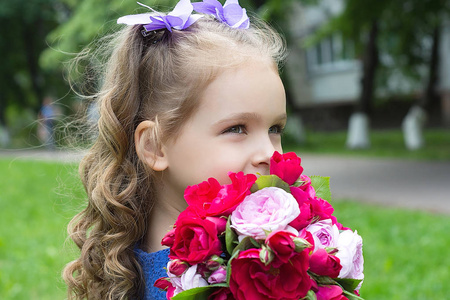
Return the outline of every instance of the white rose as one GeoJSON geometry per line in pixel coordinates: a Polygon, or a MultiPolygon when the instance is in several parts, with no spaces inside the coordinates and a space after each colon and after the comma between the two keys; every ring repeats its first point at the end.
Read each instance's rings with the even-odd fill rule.
{"type": "MultiPolygon", "coordinates": [[[[342,267],[339,276],[341,278],[364,279],[363,268],[364,260],[362,250],[362,238],[358,235],[357,231],[353,232],[350,230],[346,230],[340,233],[338,241],[338,251],[336,255],[340,260],[342,267]]],[[[359,289],[361,284],[356,288],[359,289]]]]}
{"type": "Polygon", "coordinates": [[[206,286],[208,285],[207,280],[203,279],[201,275],[197,273],[197,265],[194,265],[189,268],[181,277],[181,285],[183,290],[188,290],[194,288],[206,286]]]}

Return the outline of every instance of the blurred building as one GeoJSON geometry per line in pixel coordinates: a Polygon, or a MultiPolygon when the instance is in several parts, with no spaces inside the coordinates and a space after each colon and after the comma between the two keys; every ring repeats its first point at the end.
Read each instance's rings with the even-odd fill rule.
{"type": "MultiPolygon", "coordinates": [[[[351,113],[360,93],[360,84],[362,73],[361,62],[355,54],[355,48],[353,44],[338,34],[323,39],[313,46],[305,49],[304,44],[305,38],[313,33],[331,17],[340,13],[343,9],[343,0],[323,0],[316,6],[301,6],[298,1],[294,3],[291,21],[292,35],[287,66],[290,80],[289,84],[292,95],[299,107],[305,112],[302,116],[307,123],[313,123],[315,127],[327,129],[341,128],[346,126],[345,122],[351,113]]],[[[442,29],[441,35],[440,52],[439,84],[438,91],[442,97],[441,110],[444,122],[450,123],[450,21],[442,29]]],[[[406,78],[394,67],[389,73],[384,89],[376,88],[376,98],[388,98],[407,95],[412,98],[421,96],[426,83],[417,84],[406,78]]],[[[387,116],[392,115],[392,118],[386,117],[381,122],[386,121],[386,126],[397,126],[401,123],[401,119],[410,107],[411,102],[400,101],[381,111],[377,113],[387,116]],[[392,110],[392,106],[397,107],[392,110]]],[[[392,59],[388,53],[380,53],[380,59],[383,64],[389,66],[392,59]]],[[[426,65],[423,69],[426,73],[426,65]]]]}

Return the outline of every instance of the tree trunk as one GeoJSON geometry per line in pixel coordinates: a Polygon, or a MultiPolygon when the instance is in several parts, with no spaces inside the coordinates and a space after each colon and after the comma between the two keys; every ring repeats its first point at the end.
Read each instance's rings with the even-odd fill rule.
{"type": "Polygon", "coordinates": [[[432,37],[433,41],[430,60],[429,63],[429,67],[428,80],[425,92],[421,98],[419,105],[426,110],[428,110],[432,104],[438,100],[439,96],[437,92],[438,76],[438,68],[440,60],[439,53],[440,42],[441,34],[441,29],[438,24],[433,31],[432,37]]]}
{"type": "MultiPolygon", "coordinates": [[[[42,76],[40,72],[38,60],[39,60],[39,54],[36,43],[36,39],[30,37],[30,33],[29,28],[23,27],[22,38],[23,38],[24,50],[26,58],[27,66],[29,74],[33,92],[37,100],[37,103],[33,105],[33,110],[37,113],[42,105],[43,95],[43,90],[41,80],[42,80],[42,76]]],[[[35,31],[38,32],[42,31],[42,20],[38,20],[35,25],[35,31]]]]}
{"type": "Polygon", "coordinates": [[[379,53],[377,41],[378,35],[378,23],[375,19],[371,25],[371,26],[365,51],[363,56],[362,63],[363,72],[361,80],[361,91],[356,108],[356,112],[350,117],[347,139],[347,147],[351,149],[364,148],[370,148],[370,142],[369,134],[370,128],[370,117],[372,113],[372,106],[374,94],[375,80],[376,73],[379,63],[379,53]]]}
{"type": "Polygon", "coordinates": [[[425,144],[423,135],[423,131],[427,118],[427,112],[433,104],[435,104],[439,98],[436,88],[438,83],[438,68],[440,59],[439,57],[440,37],[441,33],[440,26],[438,25],[433,29],[432,38],[433,42],[431,52],[429,64],[429,69],[427,85],[422,96],[416,104],[412,106],[403,120],[402,127],[405,145],[410,150],[416,150],[422,148],[425,144]]]}

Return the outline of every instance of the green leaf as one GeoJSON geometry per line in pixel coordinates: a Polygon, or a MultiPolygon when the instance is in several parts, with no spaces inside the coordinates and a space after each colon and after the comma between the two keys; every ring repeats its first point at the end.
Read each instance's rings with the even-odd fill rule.
{"type": "Polygon", "coordinates": [[[229,217],[226,225],[225,238],[225,243],[227,252],[231,255],[232,254],[234,249],[238,243],[238,237],[237,235],[231,227],[231,222],[229,217]]]}
{"type": "Polygon", "coordinates": [[[316,196],[325,200],[329,201],[331,200],[330,179],[329,177],[315,176],[310,176],[311,180],[311,184],[314,188],[316,193],[316,196]]]}
{"type": "Polygon", "coordinates": [[[335,281],[341,285],[341,287],[347,291],[352,292],[354,291],[362,280],[346,278],[336,278],[335,281]]]}
{"type": "Polygon", "coordinates": [[[233,254],[233,257],[237,252],[247,250],[253,248],[260,248],[261,246],[256,240],[251,237],[247,236],[235,247],[232,254],[233,254]]]}
{"type": "Polygon", "coordinates": [[[209,286],[190,289],[182,292],[178,294],[174,297],[171,299],[176,300],[207,300],[209,295],[213,293],[216,288],[224,287],[228,287],[228,285],[224,283],[220,284],[210,285],[209,286]]]}
{"type": "Polygon", "coordinates": [[[251,190],[252,193],[267,187],[277,187],[282,189],[289,193],[290,193],[290,190],[289,185],[276,175],[263,175],[258,178],[252,187],[251,190]]]}

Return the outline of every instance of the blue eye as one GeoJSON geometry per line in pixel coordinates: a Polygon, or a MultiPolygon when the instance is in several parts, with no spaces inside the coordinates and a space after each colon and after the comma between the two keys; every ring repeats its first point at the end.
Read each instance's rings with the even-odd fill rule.
{"type": "Polygon", "coordinates": [[[281,125],[275,125],[269,128],[269,134],[282,134],[284,130],[284,127],[281,125]]]}
{"type": "Polygon", "coordinates": [[[245,134],[246,132],[246,130],[245,125],[235,125],[230,127],[224,131],[222,132],[225,133],[241,134],[245,134]]]}

